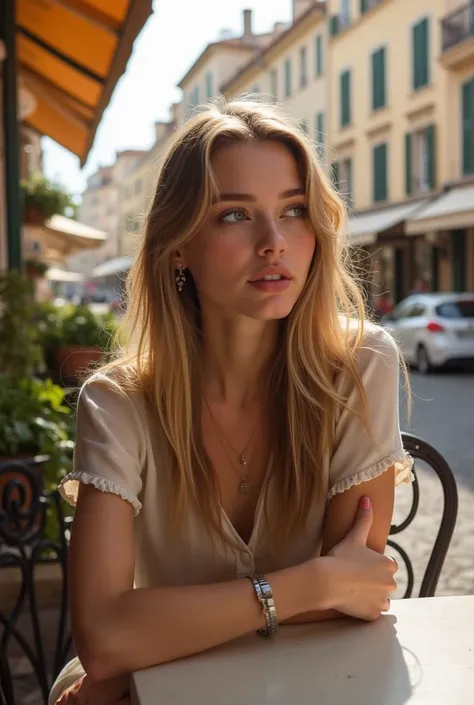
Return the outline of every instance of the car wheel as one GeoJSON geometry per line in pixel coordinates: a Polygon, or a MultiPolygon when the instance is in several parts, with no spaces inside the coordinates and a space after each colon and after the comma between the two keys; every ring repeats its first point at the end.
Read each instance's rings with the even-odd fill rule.
{"type": "Polygon", "coordinates": [[[426,348],[422,345],[419,345],[417,352],[417,369],[420,374],[429,374],[433,369],[431,364],[429,358],[426,348]]]}

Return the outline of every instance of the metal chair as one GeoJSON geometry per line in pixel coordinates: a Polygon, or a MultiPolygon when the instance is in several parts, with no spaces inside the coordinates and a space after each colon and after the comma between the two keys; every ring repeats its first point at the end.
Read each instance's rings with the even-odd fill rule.
{"type": "MultiPolygon", "coordinates": [[[[441,454],[425,441],[409,433],[403,433],[402,437],[405,450],[412,456],[415,462],[414,467],[413,499],[411,508],[405,520],[400,525],[391,525],[390,536],[399,534],[411,524],[416,515],[419,506],[420,494],[416,465],[417,459],[426,462],[435,472],[442,486],[444,504],[442,517],[436,539],[422,581],[418,597],[430,597],[434,596],[441,572],[453,534],[456,522],[458,509],[458,494],[455,478],[448,464],[441,454]]],[[[406,590],[403,598],[411,598],[414,586],[414,572],[412,563],[406,551],[397,543],[389,539],[387,545],[394,549],[402,558],[407,570],[408,581],[406,590]]]]}
{"type": "Polygon", "coordinates": [[[71,638],[68,632],[67,617],[67,538],[69,519],[64,517],[62,500],[58,492],[44,490],[41,467],[49,458],[44,456],[25,460],[0,463],[0,572],[7,567],[15,567],[21,576],[19,592],[11,609],[0,609],[0,704],[3,700],[10,705],[15,705],[14,685],[9,662],[9,651],[11,646],[20,647],[21,653],[30,663],[44,703],[47,704],[50,689],[57,675],[66,661],[71,647],[71,638]],[[53,664],[47,657],[35,582],[35,568],[41,564],[57,564],[61,567],[62,581],[58,624],[55,638],[53,664]],[[26,618],[31,636],[29,640],[17,624],[20,617],[26,618]],[[46,524],[49,528],[47,539],[45,531],[46,524]]]}

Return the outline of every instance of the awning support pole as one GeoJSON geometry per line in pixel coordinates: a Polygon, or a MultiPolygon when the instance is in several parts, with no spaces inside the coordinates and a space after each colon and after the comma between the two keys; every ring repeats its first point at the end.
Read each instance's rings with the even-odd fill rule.
{"type": "Polygon", "coordinates": [[[16,0],[9,0],[5,2],[0,2],[0,38],[4,41],[7,55],[3,67],[2,121],[4,133],[5,173],[5,191],[8,261],[9,269],[21,269],[22,263],[21,220],[21,208],[19,182],[20,177],[19,170],[19,135],[17,111],[17,71],[15,23],[16,11],[16,0]]]}

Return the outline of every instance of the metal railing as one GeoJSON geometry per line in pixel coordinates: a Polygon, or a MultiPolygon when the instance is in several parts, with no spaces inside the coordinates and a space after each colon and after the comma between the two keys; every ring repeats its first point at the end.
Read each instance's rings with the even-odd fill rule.
{"type": "Polygon", "coordinates": [[[442,28],[442,44],[443,52],[447,50],[469,38],[474,36],[474,0],[470,2],[447,15],[441,22],[442,28]]]}

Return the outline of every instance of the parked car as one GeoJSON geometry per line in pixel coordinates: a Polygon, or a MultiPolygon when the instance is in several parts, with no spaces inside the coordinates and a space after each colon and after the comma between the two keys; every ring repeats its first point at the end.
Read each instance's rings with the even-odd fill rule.
{"type": "Polygon", "coordinates": [[[408,363],[417,367],[420,373],[426,374],[435,369],[447,365],[474,364],[474,293],[424,293],[411,295],[399,303],[393,311],[382,318],[381,322],[393,335],[400,345],[403,355],[408,363]]]}

